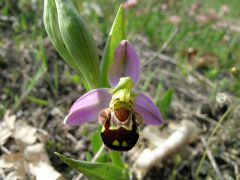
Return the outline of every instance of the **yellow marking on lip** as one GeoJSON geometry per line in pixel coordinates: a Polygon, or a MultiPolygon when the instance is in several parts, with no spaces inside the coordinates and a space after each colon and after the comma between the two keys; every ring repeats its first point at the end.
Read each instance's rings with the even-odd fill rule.
{"type": "Polygon", "coordinates": [[[114,146],[119,146],[120,144],[118,140],[114,140],[112,144],[114,146]]]}
{"type": "Polygon", "coordinates": [[[123,147],[127,147],[128,145],[129,144],[125,141],[123,141],[122,144],[123,147]]]}

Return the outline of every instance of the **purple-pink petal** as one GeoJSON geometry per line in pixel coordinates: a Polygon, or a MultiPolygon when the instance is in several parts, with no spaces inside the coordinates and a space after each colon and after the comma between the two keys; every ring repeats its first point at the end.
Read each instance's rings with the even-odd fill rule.
{"type": "Polygon", "coordinates": [[[100,89],[95,89],[90,91],[79,98],[72,106],[69,113],[64,120],[64,124],[73,125],[78,125],[87,122],[95,120],[97,120],[98,113],[103,109],[109,106],[110,100],[111,102],[111,97],[110,90],[106,88],[98,88],[100,89]]]}
{"type": "Polygon", "coordinates": [[[123,77],[127,77],[127,76],[131,77],[136,87],[137,82],[138,84],[140,69],[140,61],[135,49],[127,40],[122,40],[119,45],[116,49],[115,51],[114,58],[113,62],[109,70],[109,82],[113,88],[114,87],[118,84],[120,78],[123,77]]]}
{"type": "Polygon", "coordinates": [[[143,116],[143,119],[146,124],[153,125],[159,125],[163,123],[161,114],[159,110],[150,98],[142,93],[139,93],[135,98],[135,106],[134,111],[138,112],[139,113],[143,116]]]}

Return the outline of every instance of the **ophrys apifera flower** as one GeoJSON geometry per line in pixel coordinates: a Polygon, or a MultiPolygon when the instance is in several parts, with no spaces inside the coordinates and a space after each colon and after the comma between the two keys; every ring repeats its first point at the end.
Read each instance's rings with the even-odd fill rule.
{"type": "Polygon", "coordinates": [[[66,117],[64,121],[65,124],[74,125],[79,125],[83,123],[93,121],[97,119],[102,126],[101,135],[104,144],[109,148],[113,150],[126,151],[132,149],[137,142],[139,137],[138,128],[143,122],[150,125],[160,125],[162,121],[161,113],[150,98],[142,93],[134,89],[139,79],[140,69],[140,61],[133,46],[126,40],[123,40],[117,48],[116,48],[112,65],[109,71],[109,82],[112,88],[100,88],[89,91],[78,99],[72,106],[69,113],[66,117]]]}

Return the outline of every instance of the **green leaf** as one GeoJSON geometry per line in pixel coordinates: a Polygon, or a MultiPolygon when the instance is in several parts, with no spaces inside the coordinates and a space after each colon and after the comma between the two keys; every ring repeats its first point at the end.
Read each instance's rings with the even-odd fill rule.
{"type": "Polygon", "coordinates": [[[103,163],[94,163],[83,161],[71,159],[60,154],[56,152],[54,153],[64,162],[73,168],[84,174],[86,176],[91,180],[111,180],[115,179],[122,180],[128,180],[129,178],[129,176],[127,172],[123,169],[111,164],[103,163]]]}
{"type": "MultiPolygon", "coordinates": [[[[44,21],[44,25],[49,38],[58,52],[68,65],[70,65],[76,72],[78,74],[81,76],[81,71],[77,65],[73,60],[71,56],[65,46],[60,32],[58,22],[57,11],[55,3],[55,0],[45,0],[44,3],[44,15],[43,13],[44,21]]],[[[84,84],[87,84],[85,79],[84,80],[83,78],[84,84]]]]}
{"type": "Polygon", "coordinates": [[[95,43],[88,30],[75,7],[73,6],[72,1],[66,0],[56,0],[56,4],[54,0],[44,0],[44,24],[49,38],[52,42],[54,46],[65,61],[68,64],[80,75],[86,88],[89,89],[95,88],[99,86],[99,76],[100,72],[99,67],[99,62],[96,44],[95,43]],[[57,4],[58,6],[58,11],[57,8],[57,4]]]}
{"type": "Polygon", "coordinates": [[[161,101],[160,100],[159,107],[161,112],[164,118],[165,117],[166,117],[167,112],[171,104],[172,99],[173,89],[168,89],[164,94],[161,101]]]}
{"type": "Polygon", "coordinates": [[[45,0],[44,3],[44,22],[45,28],[49,38],[52,42],[54,46],[57,50],[58,52],[69,65],[76,70],[77,73],[81,73],[80,72],[76,65],[73,61],[71,57],[64,44],[59,28],[57,17],[57,12],[55,2],[55,0],[45,0]]]}
{"type": "Polygon", "coordinates": [[[109,86],[108,79],[108,73],[110,66],[112,63],[114,56],[114,52],[116,48],[121,41],[121,40],[125,39],[124,22],[124,12],[121,4],[120,6],[110,31],[104,51],[104,52],[101,65],[101,84],[104,88],[105,87],[109,86]]]}
{"type": "Polygon", "coordinates": [[[78,0],[72,0],[73,3],[75,7],[78,11],[78,12],[82,12],[80,10],[82,3],[82,1],[78,0]]]}
{"type": "Polygon", "coordinates": [[[100,76],[99,61],[97,49],[95,42],[89,30],[83,20],[78,11],[74,6],[71,0],[55,0],[56,4],[58,18],[59,28],[63,41],[67,50],[71,56],[73,60],[80,70],[82,75],[90,87],[90,89],[99,87],[100,80],[100,76]]]}

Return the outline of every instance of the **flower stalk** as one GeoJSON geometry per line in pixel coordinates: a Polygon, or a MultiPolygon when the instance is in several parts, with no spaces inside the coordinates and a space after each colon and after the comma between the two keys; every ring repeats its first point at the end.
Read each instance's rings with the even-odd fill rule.
{"type": "Polygon", "coordinates": [[[109,153],[111,160],[113,164],[122,168],[124,168],[124,163],[121,157],[121,156],[120,152],[116,151],[110,151],[109,153]]]}

